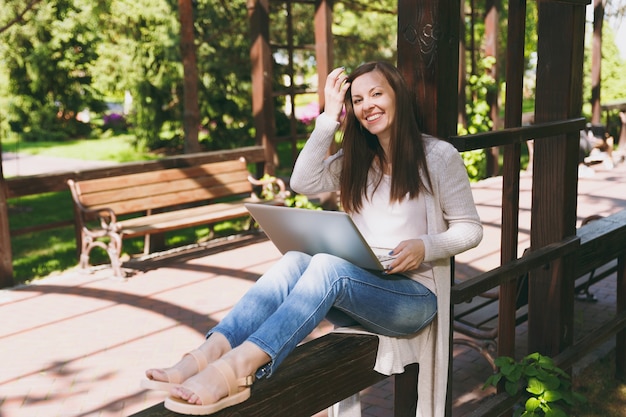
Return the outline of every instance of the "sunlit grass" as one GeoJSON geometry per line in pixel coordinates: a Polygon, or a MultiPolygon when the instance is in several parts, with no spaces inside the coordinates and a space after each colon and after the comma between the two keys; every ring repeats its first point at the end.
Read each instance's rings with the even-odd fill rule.
{"type": "MultiPolygon", "coordinates": [[[[78,259],[73,226],[65,226],[48,230],[18,235],[11,238],[14,275],[14,283],[25,283],[75,267],[78,263],[78,259]]],[[[9,201],[9,219],[11,231],[35,226],[72,220],[73,214],[70,192],[56,192],[11,199],[9,201]]],[[[207,239],[210,233],[209,226],[183,229],[167,233],[165,240],[166,249],[195,243],[207,239]]],[[[123,254],[127,257],[140,256],[144,251],[144,237],[123,240],[123,254]]],[[[215,225],[214,230],[215,236],[223,236],[240,232],[244,225],[243,221],[234,220],[215,225]]],[[[94,248],[90,255],[90,264],[95,265],[107,264],[110,262],[105,251],[100,248],[94,248]]]]}

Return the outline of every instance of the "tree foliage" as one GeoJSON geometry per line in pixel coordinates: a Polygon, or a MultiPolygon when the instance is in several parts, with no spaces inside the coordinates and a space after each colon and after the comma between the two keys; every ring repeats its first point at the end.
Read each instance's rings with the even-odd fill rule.
{"type": "Polygon", "coordinates": [[[25,138],[34,140],[47,137],[80,136],[88,126],[76,120],[76,115],[85,107],[102,110],[102,102],[97,92],[93,88],[88,66],[96,57],[93,46],[99,42],[97,13],[98,3],[85,0],[59,0],[37,4],[27,14],[33,14],[25,24],[13,25],[4,32],[0,47],[9,78],[8,88],[9,98],[9,122],[12,130],[21,133],[25,138]]]}
{"type": "MultiPolygon", "coordinates": [[[[9,121],[12,130],[27,139],[74,137],[87,135],[96,124],[79,122],[75,116],[87,107],[99,119],[111,112],[104,107],[105,103],[121,103],[128,95],[134,100],[124,116],[137,139],[137,144],[153,148],[167,147],[180,152],[183,141],[183,74],[180,46],[180,27],[176,0],[3,0],[4,7],[0,11],[0,52],[3,64],[0,68],[0,79],[7,80],[1,91],[0,109],[9,121]]],[[[201,143],[205,149],[225,149],[251,144],[255,134],[251,103],[251,74],[249,30],[247,2],[243,0],[222,1],[196,0],[194,4],[195,34],[199,80],[198,94],[201,119],[201,143]]],[[[363,62],[375,59],[396,60],[397,0],[336,0],[333,7],[333,41],[335,65],[351,69],[363,62]]],[[[317,69],[314,54],[314,3],[288,3],[272,0],[270,35],[275,50],[274,87],[277,92],[284,88],[283,77],[288,71],[285,61],[289,33],[293,35],[295,70],[302,89],[312,89],[317,69]],[[290,12],[294,26],[289,27],[286,17],[290,12]]],[[[611,84],[617,79],[622,79],[617,63],[603,65],[603,100],[610,100],[612,91],[624,91],[622,84],[611,84]]],[[[530,63],[530,55],[536,48],[536,6],[531,1],[528,5],[526,52],[530,63]]],[[[477,39],[477,63],[483,62],[480,52],[480,40],[485,30],[480,12],[485,0],[477,0],[474,33],[477,39]]],[[[507,2],[501,12],[499,63],[504,62],[507,2]]],[[[619,57],[613,53],[606,53],[605,59],[619,57]]],[[[470,21],[466,20],[466,33],[470,33],[470,21]]],[[[499,78],[504,77],[504,68],[500,66],[499,78]]],[[[482,76],[482,69],[478,67],[476,76],[482,76]]]]}

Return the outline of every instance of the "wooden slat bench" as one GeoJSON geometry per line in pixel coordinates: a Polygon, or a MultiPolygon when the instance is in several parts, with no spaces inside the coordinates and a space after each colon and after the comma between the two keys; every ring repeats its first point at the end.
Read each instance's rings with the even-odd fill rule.
{"type": "MultiPolygon", "coordinates": [[[[354,335],[331,333],[298,346],[285,360],[271,377],[257,381],[252,385],[250,398],[242,403],[225,409],[211,415],[215,417],[263,417],[274,416],[309,417],[350,396],[388,377],[373,370],[378,347],[378,337],[371,335],[354,335]]],[[[409,365],[403,374],[395,375],[394,394],[394,416],[399,417],[416,416],[417,365],[409,365]]],[[[180,415],[166,409],[162,402],[132,415],[132,417],[174,417],[180,415]]]]}
{"type": "Polygon", "coordinates": [[[120,260],[123,238],[146,236],[146,251],[150,251],[149,236],[173,230],[202,225],[211,225],[219,222],[249,216],[243,203],[249,202],[282,204],[286,193],[284,183],[278,179],[261,182],[251,177],[244,158],[227,161],[213,162],[191,167],[167,169],[79,181],[71,179],[67,181],[73,197],[77,238],[80,249],[80,268],[88,268],[90,250],[97,246],[106,249],[115,277],[125,277],[120,260]],[[277,186],[276,198],[270,201],[261,200],[255,195],[254,186],[272,185],[277,186]]]}

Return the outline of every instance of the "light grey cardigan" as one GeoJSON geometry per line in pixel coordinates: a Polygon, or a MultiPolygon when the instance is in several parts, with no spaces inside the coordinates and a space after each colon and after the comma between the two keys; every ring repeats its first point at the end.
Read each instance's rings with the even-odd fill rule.
{"type": "MultiPolygon", "coordinates": [[[[425,135],[427,164],[432,184],[432,194],[425,193],[428,235],[420,236],[425,245],[425,261],[432,264],[438,307],[438,314],[431,324],[415,335],[402,338],[379,336],[379,345],[375,370],[387,375],[403,372],[406,365],[413,363],[420,363],[417,417],[443,417],[445,413],[449,351],[450,309],[450,258],[479,244],[482,238],[482,226],[476,209],[464,164],[457,150],[447,142],[425,135]]],[[[296,162],[290,182],[291,187],[298,193],[313,194],[338,190],[343,154],[342,150],[328,157],[327,153],[340,124],[323,113],[317,118],[315,128],[296,162]]]]}

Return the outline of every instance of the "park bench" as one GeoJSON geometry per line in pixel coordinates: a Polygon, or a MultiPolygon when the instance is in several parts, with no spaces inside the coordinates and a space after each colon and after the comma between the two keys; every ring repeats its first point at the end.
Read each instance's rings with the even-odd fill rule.
{"type": "Polygon", "coordinates": [[[78,245],[80,249],[80,267],[86,269],[89,265],[89,254],[95,246],[107,250],[115,277],[125,277],[120,258],[123,238],[146,236],[144,253],[152,252],[158,241],[155,236],[162,236],[163,232],[203,225],[213,225],[223,221],[250,216],[243,203],[252,202],[282,205],[286,192],[284,183],[280,179],[257,180],[249,173],[245,159],[238,159],[215,162],[181,168],[171,168],[109,177],[75,181],[71,179],[67,180],[73,198],[78,245]],[[274,198],[267,200],[260,199],[255,192],[255,187],[271,187],[276,187],[274,198]]]}

